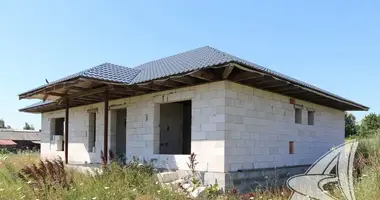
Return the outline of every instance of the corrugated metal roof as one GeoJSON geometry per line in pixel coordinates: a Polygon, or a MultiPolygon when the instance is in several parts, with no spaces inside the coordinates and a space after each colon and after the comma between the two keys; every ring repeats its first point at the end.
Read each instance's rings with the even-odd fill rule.
{"type": "MultiPolygon", "coordinates": [[[[57,83],[79,77],[85,77],[120,83],[130,85],[179,74],[181,74],[196,70],[233,62],[243,65],[248,68],[264,72],[286,80],[318,92],[323,93],[329,96],[336,98],[355,104],[360,105],[354,102],[319,88],[277,72],[256,64],[229,54],[208,46],[206,46],[171,56],[146,63],[133,68],[129,68],[108,63],[103,64],[53,82],[48,85],[57,83]]],[[[27,107],[34,107],[52,103],[50,102],[40,102],[40,104],[35,104],[27,107]]],[[[38,87],[40,88],[47,86],[47,85],[38,87]]]]}
{"type": "Polygon", "coordinates": [[[47,100],[45,101],[41,101],[27,106],[19,110],[25,110],[27,109],[41,106],[48,105],[54,102],[51,102],[53,101],[47,100]]]}
{"type": "Polygon", "coordinates": [[[66,81],[76,78],[82,77],[86,78],[90,78],[107,81],[127,84],[131,82],[134,77],[141,71],[139,70],[126,67],[109,63],[105,63],[91,68],[65,77],[41,86],[26,92],[23,93],[25,93],[43,88],[47,86],[66,81]]]}
{"type": "Polygon", "coordinates": [[[22,130],[4,129],[0,129],[0,139],[3,140],[16,140],[14,141],[20,140],[39,141],[40,139],[40,132],[38,131],[26,130],[22,130]]]}

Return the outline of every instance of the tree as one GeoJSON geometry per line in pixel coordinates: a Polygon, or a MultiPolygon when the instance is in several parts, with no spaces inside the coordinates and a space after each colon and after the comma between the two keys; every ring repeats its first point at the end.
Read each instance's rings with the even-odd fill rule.
{"type": "Polygon", "coordinates": [[[353,114],[349,113],[345,113],[345,137],[353,136],[357,134],[358,130],[358,125],[356,123],[356,118],[353,114]]]}
{"type": "Polygon", "coordinates": [[[34,126],[31,124],[30,126],[26,121],[25,124],[23,128],[23,130],[34,130],[34,126]]]}
{"type": "Polygon", "coordinates": [[[5,128],[5,121],[2,119],[0,119],[0,128],[5,128]]]}
{"type": "Polygon", "coordinates": [[[375,114],[376,113],[371,113],[367,115],[361,121],[359,132],[360,135],[365,136],[373,134],[380,129],[380,116],[375,114]]]}

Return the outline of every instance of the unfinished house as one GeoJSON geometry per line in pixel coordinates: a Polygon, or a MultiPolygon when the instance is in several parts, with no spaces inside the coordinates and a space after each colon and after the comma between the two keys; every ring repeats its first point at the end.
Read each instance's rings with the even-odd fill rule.
{"type": "Polygon", "coordinates": [[[217,181],[222,187],[234,184],[258,171],[273,168],[288,170],[308,166],[331,148],[344,142],[344,111],[353,110],[369,110],[367,107],[274,71],[210,47],[203,47],[154,61],[132,68],[106,63],[58,80],[23,93],[19,95],[19,99],[41,99],[41,102],[22,109],[23,112],[42,114],[41,157],[62,157],[67,164],[100,163],[100,152],[110,150],[129,159],[133,156],[147,160],[155,160],[156,166],[173,170],[188,170],[187,164],[189,155],[194,151],[199,162],[196,169],[202,173],[205,183],[209,184],[217,181]]]}

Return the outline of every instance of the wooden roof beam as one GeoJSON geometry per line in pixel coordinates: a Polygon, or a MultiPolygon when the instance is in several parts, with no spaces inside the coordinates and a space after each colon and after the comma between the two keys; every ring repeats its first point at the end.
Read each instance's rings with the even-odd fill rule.
{"type": "Polygon", "coordinates": [[[153,85],[154,84],[165,87],[172,88],[177,88],[181,86],[182,85],[180,85],[176,82],[173,81],[169,79],[165,79],[167,80],[157,80],[153,81],[153,85]]]}
{"type": "Polygon", "coordinates": [[[91,89],[83,92],[77,93],[63,97],[61,97],[61,98],[57,100],[58,104],[59,104],[67,99],[74,99],[87,96],[91,95],[105,92],[108,88],[108,86],[104,86],[106,87],[95,88],[97,89],[91,89]]]}
{"type": "Polygon", "coordinates": [[[262,87],[260,88],[263,89],[276,89],[276,88],[280,89],[285,88],[289,88],[289,84],[287,83],[280,83],[278,84],[270,85],[262,87]]]}
{"type": "Polygon", "coordinates": [[[222,75],[222,79],[227,79],[230,75],[232,72],[234,68],[234,66],[233,65],[229,65],[226,67],[225,68],[222,75]]]}
{"type": "Polygon", "coordinates": [[[188,85],[193,85],[197,84],[197,80],[196,79],[189,76],[184,76],[180,77],[173,77],[169,79],[172,80],[172,81],[188,85]]]}
{"type": "Polygon", "coordinates": [[[138,87],[145,89],[151,90],[154,91],[160,91],[166,89],[152,83],[147,83],[149,84],[138,84],[138,87]]]}
{"type": "Polygon", "coordinates": [[[256,74],[249,72],[241,72],[230,76],[229,80],[236,82],[237,82],[253,79],[258,78],[264,76],[260,74],[256,74]]]}
{"type": "Polygon", "coordinates": [[[196,71],[189,74],[192,77],[196,78],[210,82],[216,80],[216,76],[211,72],[210,72],[203,70],[198,70],[200,71],[196,71]]]}

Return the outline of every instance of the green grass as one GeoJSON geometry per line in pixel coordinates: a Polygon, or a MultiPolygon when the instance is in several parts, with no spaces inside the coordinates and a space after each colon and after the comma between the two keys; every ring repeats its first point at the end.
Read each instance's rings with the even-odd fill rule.
{"type": "MultiPolygon", "coordinates": [[[[0,152],[0,199],[41,199],[63,199],[138,199],[142,200],[165,199],[186,199],[186,196],[164,188],[160,185],[152,174],[151,168],[147,167],[139,167],[135,164],[130,164],[126,166],[120,166],[115,163],[108,165],[103,174],[97,174],[92,176],[67,169],[65,171],[68,180],[72,180],[67,187],[62,187],[56,182],[61,179],[49,174],[49,169],[42,168],[42,172],[45,170],[44,180],[38,178],[39,186],[36,186],[36,181],[30,177],[26,180],[19,178],[19,172],[28,165],[35,164],[37,168],[40,166],[39,155],[35,153],[25,153],[11,154],[4,152],[0,152]]],[[[355,138],[359,141],[359,145],[355,161],[355,187],[356,199],[360,200],[373,199],[380,199],[380,134],[369,138],[355,138]]],[[[205,197],[201,199],[250,199],[251,196],[255,199],[274,199],[272,200],[288,199],[289,194],[289,190],[283,189],[268,190],[259,192],[259,191],[239,195],[232,192],[225,194],[220,194],[216,195],[215,188],[211,186],[209,198],[205,197]]],[[[59,174],[57,171],[50,174],[59,174]]],[[[40,173],[35,173],[38,177],[40,173]]]]}

